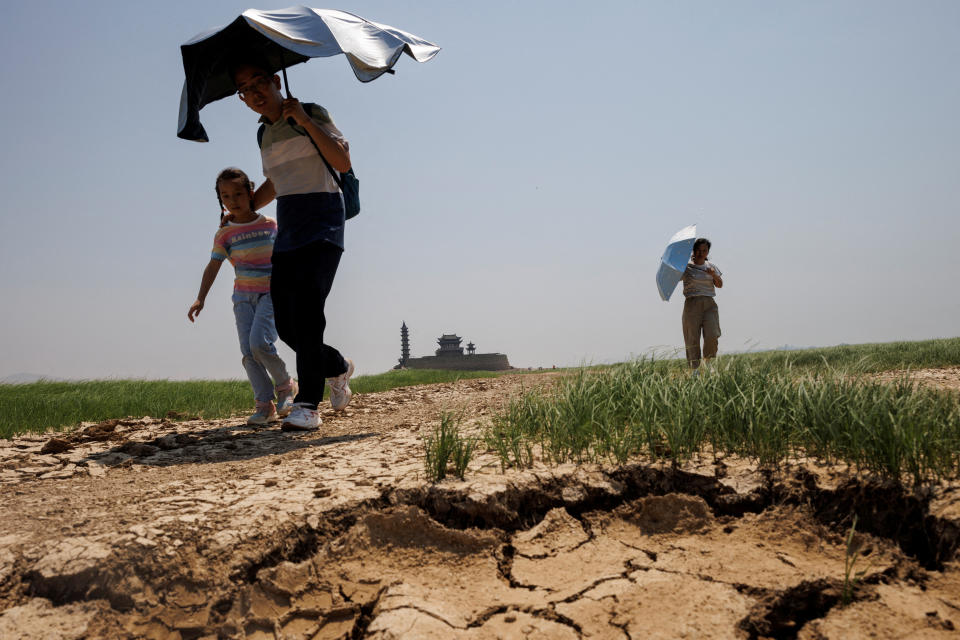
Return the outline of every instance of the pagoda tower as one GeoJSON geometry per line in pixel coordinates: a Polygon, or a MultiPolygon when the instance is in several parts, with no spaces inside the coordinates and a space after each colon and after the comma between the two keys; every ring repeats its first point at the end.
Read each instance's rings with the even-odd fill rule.
{"type": "Polygon", "coordinates": [[[409,334],[408,329],[404,321],[401,328],[401,357],[399,360],[401,366],[405,366],[410,357],[409,340],[409,334]]]}
{"type": "Polygon", "coordinates": [[[476,349],[475,345],[472,341],[467,343],[467,351],[468,355],[475,355],[475,351],[476,349]]]}

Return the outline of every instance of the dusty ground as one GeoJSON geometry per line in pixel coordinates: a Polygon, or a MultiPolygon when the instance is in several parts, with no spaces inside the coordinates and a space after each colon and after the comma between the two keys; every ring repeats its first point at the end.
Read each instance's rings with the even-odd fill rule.
{"type": "Polygon", "coordinates": [[[923,369],[914,371],[904,370],[896,370],[885,372],[877,376],[881,380],[894,381],[905,376],[923,386],[948,389],[956,391],[960,389],[960,367],[946,367],[935,369],[923,369]]]}
{"type": "MultiPolygon", "coordinates": [[[[429,485],[423,475],[423,437],[437,422],[441,409],[465,409],[468,428],[477,429],[509,393],[550,380],[548,375],[476,380],[358,395],[345,414],[327,414],[322,432],[296,435],[246,427],[241,420],[181,421],[147,418],[86,425],[75,432],[0,441],[0,483],[3,493],[0,526],[0,637],[5,638],[760,638],[957,638],[960,621],[960,567],[956,560],[960,523],[960,488],[948,485],[917,494],[810,462],[771,473],[737,461],[705,458],[680,469],[642,463],[620,468],[560,466],[502,473],[494,455],[485,452],[471,464],[465,480],[429,485]],[[846,607],[842,601],[846,532],[856,512],[862,548],[853,571],[863,572],[846,607]]],[[[921,373],[927,378],[960,381],[960,369],[921,373]]]]}

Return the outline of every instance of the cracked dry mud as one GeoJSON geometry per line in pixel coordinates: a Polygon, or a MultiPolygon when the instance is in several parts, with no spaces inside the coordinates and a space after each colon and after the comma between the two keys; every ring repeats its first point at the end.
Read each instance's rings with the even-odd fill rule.
{"type": "Polygon", "coordinates": [[[510,376],[357,395],[345,414],[327,413],[321,432],[295,435],[244,426],[242,418],[214,421],[143,418],[84,425],[76,431],[0,441],[3,517],[0,523],[0,637],[5,638],[722,638],[955,638],[960,620],[960,567],[955,559],[960,529],[960,486],[946,484],[920,494],[850,474],[849,470],[801,460],[774,473],[731,458],[716,463],[710,455],[679,468],[641,461],[623,467],[537,465],[531,470],[502,472],[493,453],[482,453],[470,464],[465,481],[425,482],[422,443],[444,409],[465,411],[465,429],[477,431],[509,394],[550,381],[551,375],[510,376]],[[864,549],[856,568],[866,570],[848,606],[841,605],[846,531],[855,512],[864,549]]]}

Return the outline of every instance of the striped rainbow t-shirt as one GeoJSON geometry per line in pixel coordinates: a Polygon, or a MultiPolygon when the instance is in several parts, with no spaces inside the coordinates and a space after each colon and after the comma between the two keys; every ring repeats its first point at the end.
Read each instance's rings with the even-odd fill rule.
{"type": "Polygon", "coordinates": [[[272,267],[271,258],[277,233],[277,222],[260,214],[256,220],[246,223],[229,223],[218,230],[215,236],[211,258],[220,261],[228,259],[234,267],[236,276],[233,290],[239,293],[270,293],[270,279],[272,267]]]}

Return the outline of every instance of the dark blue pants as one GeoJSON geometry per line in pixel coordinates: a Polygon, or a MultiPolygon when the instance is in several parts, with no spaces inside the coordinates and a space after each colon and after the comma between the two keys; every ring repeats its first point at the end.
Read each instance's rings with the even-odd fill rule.
{"type": "Polygon", "coordinates": [[[342,253],[340,248],[328,242],[319,241],[291,251],[274,253],[272,257],[271,291],[277,334],[296,354],[296,365],[299,388],[295,401],[317,405],[322,401],[325,378],[339,376],[348,369],[344,358],[336,349],[323,343],[325,324],[324,308],[326,299],[331,290],[342,253]]]}

